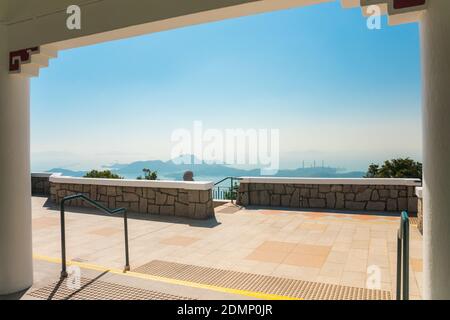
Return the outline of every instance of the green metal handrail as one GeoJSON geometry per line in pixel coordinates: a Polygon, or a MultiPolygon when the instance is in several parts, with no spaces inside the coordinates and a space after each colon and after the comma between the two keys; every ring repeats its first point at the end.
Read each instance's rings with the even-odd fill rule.
{"type": "Polygon", "coordinates": [[[400,225],[397,236],[397,276],[396,299],[399,300],[409,300],[409,218],[407,212],[403,211],[401,214],[400,225]]]}
{"type": "MultiPolygon", "coordinates": [[[[214,186],[216,186],[223,182],[227,180],[230,180],[230,186],[229,190],[231,195],[231,201],[233,204],[233,195],[234,181],[238,180],[236,181],[242,180],[242,178],[234,177],[227,177],[223,179],[215,183],[214,182],[214,186]]],[[[216,187],[218,188],[218,196],[220,193],[220,187],[216,187]]],[[[237,194],[236,197],[237,199],[237,194]]]]}
{"type": "Polygon", "coordinates": [[[216,185],[217,185],[229,179],[232,181],[237,180],[242,180],[242,178],[236,177],[227,177],[213,184],[216,185]]]}
{"type": "Polygon", "coordinates": [[[70,200],[81,199],[89,203],[95,207],[109,214],[123,213],[124,221],[125,250],[125,263],[124,272],[129,271],[130,269],[129,257],[128,234],[127,211],[125,208],[109,209],[97,202],[90,199],[82,194],[76,194],[64,197],[61,201],[60,207],[61,229],[61,246],[62,264],[61,277],[65,278],[69,275],[67,274],[66,253],[65,228],[65,202],[70,200]]]}

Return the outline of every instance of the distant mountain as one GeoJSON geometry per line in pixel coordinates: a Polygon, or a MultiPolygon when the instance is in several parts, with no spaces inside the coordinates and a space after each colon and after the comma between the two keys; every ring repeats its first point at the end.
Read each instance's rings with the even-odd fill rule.
{"type": "Polygon", "coordinates": [[[86,171],[74,171],[66,169],[60,168],[54,168],[52,169],[47,171],[47,172],[56,173],[61,173],[65,176],[77,177],[81,177],[85,175],[86,173],[86,171]]]}
{"type": "MultiPolygon", "coordinates": [[[[130,177],[134,178],[143,174],[142,169],[147,168],[153,171],[157,171],[159,176],[168,179],[181,180],[184,172],[189,170],[194,172],[194,177],[222,177],[233,176],[237,177],[242,176],[261,176],[259,169],[248,170],[233,168],[225,165],[215,164],[209,164],[194,158],[193,156],[183,156],[183,157],[167,161],[156,160],[138,161],[127,164],[116,164],[109,166],[103,166],[104,169],[109,169],[115,173],[126,177],[130,177]],[[186,157],[191,157],[192,164],[186,164],[186,157]],[[193,163],[195,159],[197,164],[193,163]]],[[[315,177],[344,178],[361,178],[366,173],[359,171],[345,172],[336,168],[324,167],[317,167],[315,168],[301,168],[290,170],[281,170],[274,176],[281,177],[315,177]]],[[[60,172],[65,175],[78,177],[83,175],[87,172],[81,171],[75,171],[58,168],[54,168],[48,172],[60,172]]]]}
{"type": "Polygon", "coordinates": [[[301,168],[290,170],[279,170],[276,176],[283,177],[299,177],[322,178],[360,178],[364,176],[366,172],[358,171],[354,171],[346,172],[341,171],[336,168],[326,167],[316,167],[314,168],[301,168]]]}

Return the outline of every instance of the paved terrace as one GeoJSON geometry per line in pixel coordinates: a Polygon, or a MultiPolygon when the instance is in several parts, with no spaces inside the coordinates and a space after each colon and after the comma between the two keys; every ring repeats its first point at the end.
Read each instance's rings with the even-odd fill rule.
{"type": "MultiPolygon", "coordinates": [[[[230,204],[216,208],[216,218],[205,221],[197,221],[180,218],[130,214],[129,227],[131,269],[136,271],[157,270],[156,275],[170,278],[180,273],[163,270],[169,265],[174,270],[189,270],[196,266],[285,278],[324,284],[330,284],[362,288],[366,287],[368,266],[375,265],[381,269],[381,290],[391,291],[391,297],[395,297],[396,245],[396,235],[400,218],[391,214],[357,212],[324,212],[255,208],[238,209],[230,204]]],[[[67,245],[68,258],[84,266],[95,265],[122,270],[124,263],[123,232],[123,220],[118,217],[105,216],[92,209],[68,208],[66,215],[67,245]]],[[[59,212],[46,198],[33,197],[33,246],[38,285],[57,279],[60,247],[59,212]]],[[[412,299],[420,299],[422,284],[422,238],[416,227],[412,227],[410,247],[410,293],[412,299]]],[[[238,294],[219,293],[186,287],[182,290],[158,284],[159,291],[174,292],[193,298],[225,298],[230,299],[243,298],[238,294]]],[[[135,286],[149,286],[144,279],[133,279],[135,286]]],[[[84,275],[94,272],[82,269],[84,275]]],[[[121,282],[120,275],[115,275],[116,281],[121,282]]],[[[204,272],[211,269],[199,269],[204,272]]]]}

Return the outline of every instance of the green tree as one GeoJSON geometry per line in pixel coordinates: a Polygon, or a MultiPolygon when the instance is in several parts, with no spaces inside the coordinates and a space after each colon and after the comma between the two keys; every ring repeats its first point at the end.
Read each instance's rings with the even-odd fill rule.
{"type": "Polygon", "coordinates": [[[379,165],[375,164],[370,164],[367,172],[365,176],[363,177],[368,178],[374,178],[378,175],[379,171],[379,165]]]}
{"type": "Polygon", "coordinates": [[[385,161],[381,167],[376,164],[371,164],[365,176],[367,178],[417,178],[422,179],[422,163],[413,160],[409,158],[399,158],[385,161]]]}
{"type": "Polygon", "coordinates": [[[99,178],[118,179],[122,179],[124,178],[120,176],[114,173],[113,173],[109,170],[100,171],[96,170],[91,170],[91,171],[85,174],[84,177],[87,178],[99,178]]]}
{"type": "Polygon", "coordinates": [[[157,171],[152,171],[149,169],[145,168],[143,169],[144,175],[144,177],[140,176],[137,177],[138,180],[157,180],[157,171]]]}

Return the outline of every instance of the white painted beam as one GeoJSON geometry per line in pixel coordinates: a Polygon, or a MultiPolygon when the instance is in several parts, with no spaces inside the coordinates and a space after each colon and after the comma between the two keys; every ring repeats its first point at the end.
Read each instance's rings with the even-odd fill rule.
{"type": "Polygon", "coordinates": [[[366,17],[374,13],[368,11],[369,6],[377,5],[380,9],[380,15],[388,15],[388,25],[396,25],[415,22],[418,22],[421,18],[428,5],[428,2],[434,0],[428,0],[422,5],[417,5],[409,7],[401,8],[395,8],[394,4],[396,0],[341,0],[341,5],[345,8],[352,8],[361,7],[363,15],[366,17]]]}
{"type": "Polygon", "coordinates": [[[56,47],[55,46],[47,45],[42,45],[41,47],[40,45],[40,50],[39,54],[45,56],[50,59],[53,58],[57,58],[58,56],[58,52],[56,47]]]}
{"type": "Polygon", "coordinates": [[[343,8],[355,8],[360,6],[360,0],[341,0],[341,4],[343,8]]]}
{"type": "Polygon", "coordinates": [[[19,73],[17,73],[18,76],[33,77],[38,77],[39,75],[40,67],[42,67],[38,64],[33,63],[29,62],[31,63],[26,63],[21,65],[21,68],[19,73]]]}
{"type": "Polygon", "coordinates": [[[205,1],[197,0],[193,1],[179,0],[126,0],[100,0],[81,4],[81,30],[69,30],[66,26],[67,13],[60,10],[26,20],[16,22],[8,25],[10,36],[10,51],[48,44],[56,44],[58,49],[72,48],[166,30],[192,25],[265,12],[328,2],[335,0],[223,0],[205,1]]]}
{"type": "Polygon", "coordinates": [[[35,54],[31,56],[31,64],[34,64],[38,66],[39,67],[48,67],[49,63],[49,58],[43,55],[39,54],[35,54]]]}

